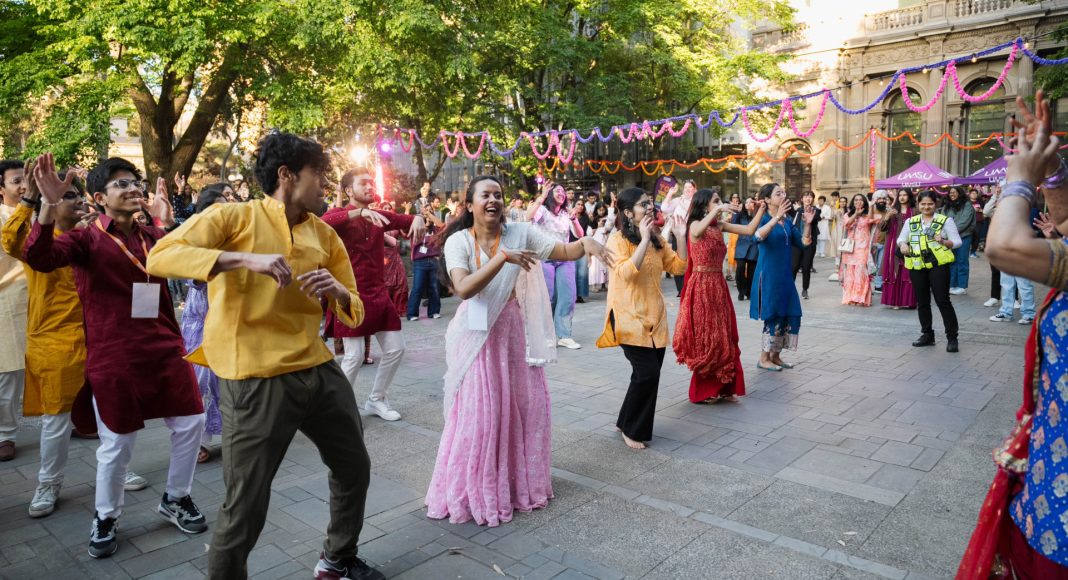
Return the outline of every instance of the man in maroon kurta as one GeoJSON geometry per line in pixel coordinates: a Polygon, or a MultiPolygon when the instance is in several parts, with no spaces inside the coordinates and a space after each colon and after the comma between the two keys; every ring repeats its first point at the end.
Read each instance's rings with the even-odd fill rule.
{"type": "MultiPolygon", "coordinates": [[[[51,210],[67,187],[57,176],[49,153],[40,158],[34,172],[43,198],[42,208],[23,248],[23,260],[36,270],[46,272],[71,265],[79,297],[84,307],[87,357],[86,383],[75,402],[71,417],[81,433],[99,432],[100,440],[97,456],[96,514],[88,553],[95,558],[111,556],[117,548],[114,525],[122,510],[124,477],[137,434],[147,419],[164,418],[172,433],[168,483],[158,511],[185,532],[198,533],[207,529],[206,521],[189,496],[205,416],[199,388],[190,364],[184,360],[184,345],[165,280],[147,275],[145,268],[147,253],[165,233],[161,228],[140,226],[133,217],[146,204],[142,196],[140,175],[131,163],[114,157],[92,169],[86,183],[104,212],[92,225],[55,237],[51,210]]],[[[174,221],[164,192],[160,192],[149,209],[163,223],[174,221]]]]}
{"type": "Polygon", "coordinates": [[[373,413],[386,420],[393,421],[400,419],[400,414],[391,407],[387,397],[389,386],[395,375],[405,350],[400,318],[389,295],[384,278],[384,232],[394,230],[411,230],[417,236],[410,239],[421,239],[425,226],[421,217],[382,211],[374,211],[367,208],[374,200],[372,173],[368,169],[358,168],[345,173],[341,181],[342,192],[349,200],[347,207],[330,209],[321,219],[336,230],[342,240],[349,255],[364,306],[365,316],[363,323],[355,329],[349,328],[328,313],[327,324],[332,325],[333,336],[344,341],[345,353],[340,366],[355,389],[359,370],[364,360],[363,337],[375,336],[382,351],[382,356],[373,386],[362,408],[365,413],[373,413]]]}

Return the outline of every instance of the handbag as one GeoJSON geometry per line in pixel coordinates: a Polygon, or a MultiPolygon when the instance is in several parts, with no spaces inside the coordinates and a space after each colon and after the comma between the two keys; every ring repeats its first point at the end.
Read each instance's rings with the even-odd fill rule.
{"type": "Polygon", "coordinates": [[[839,252],[844,253],[852,253],[854,249],[854,240],[848,237],[844,237],[840,242],[838,249],[839,252]]]}

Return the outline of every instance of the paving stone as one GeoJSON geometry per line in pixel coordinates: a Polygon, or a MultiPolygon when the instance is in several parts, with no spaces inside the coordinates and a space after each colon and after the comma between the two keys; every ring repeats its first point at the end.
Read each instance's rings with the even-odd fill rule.
{"type": "Polygon", "coordinates": [[[792,463],[791,467],[820,474],[834,474],[835,478],[861,483],[867,480],[881,467],[879,463],[821,449],[813,449],[792,463]]]}
{"type": "Polygon", "coordinates": [[[705,578],[713,570],[716,578],[789,578],[793,580],[826,580],[836,570],[836,566],[830,562],[803,554],[788,548],[762,542],[756,542],[747,537],[737,535],[725,530],[714,528],[704,533],[683,551],[677,551],[648,574],[647,579],[705,578]]]}
{"type": "Polygon", "coordinates": [[[880,449],[870,456],[872,460],[903,466],[908,466],[924,451],[924,447],[893,441],[889,441],[880,447],[880,449]]]}
{"type": "Polygon", "coordinates": [[[399,575],[394,577],[397,580],[423,580],[431,578],[461,578],[467,580],[500,580],[501,576],[491,568],[461,555],[442,554],[414,567],[399,575]]]}
{"type": "Polygon", "coordinates": [[[912,464],[913,468],[925,471],[929,471],[935,467],[935,466],[944,454],[944,451],[936,449],[925,449],[912,464]]]}
{"type": "Polygon", "coordinates": [[[652,497],[673,502],[694,509],[700,509],[719,515],[725,515],[772,484],[774,479],[764,476],[741,473],[734,469],[706,462],[672,459],[635,478],[626,484],[626,488],[635,490],[652,497]]]}

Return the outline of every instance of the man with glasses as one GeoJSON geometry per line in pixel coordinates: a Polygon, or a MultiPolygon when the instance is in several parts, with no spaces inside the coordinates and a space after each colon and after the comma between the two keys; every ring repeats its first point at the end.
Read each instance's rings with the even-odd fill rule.
{"type": "Polygon", "coordinates": [[[124,479],[138,433],[149,419],[163,418],[170,431],[171,451],[167,485],[157,511],[185,533],[200,533],[207,529],[206,520],[189,495],[205,419],[199,388],[190,364],[184,360],[184,344],[164,279],[149,275],[146,266],[147,253],[165,233],[161,228],[137,224],[135,215],[145,209],[166,226],[174,221],[162,178],[151,202],[145,200],[139,172],[130,162],[116,157],[106,160],[88,173],[87,188],[103,213],[91,226],[70,231],[59,237],[54,236],[56,211],[75,176],[58,177],[51,153],[38,158],[33,174],[42,196],[41,210],[24,245],[23,258],[38,272],[50,272],[70,265],[83,308],[86,339],[86,383],[79,393],[72,411],[73,422],[82,433],[97,430],[101,441],[97,453],[96,508],[88,551],[93,558],[104,558],[116,553],[116,519],[121,515],[124,499],[124,479]]]}
{"type": "MultiPolygon", "coordinates": [[[[15,457],[15,440],[17,429],[16,407],[24,386],[24,376],[27,311],[27,282],[22,266],[16,257],[0,252],[0,461],[9,461],[15,457]]],[[[17,160],[0,161],[0,192],[3,198],[0,208],[0,226],[7,222],[15,211],[22,196],[27,193],[24,162],[17,160]]]]}

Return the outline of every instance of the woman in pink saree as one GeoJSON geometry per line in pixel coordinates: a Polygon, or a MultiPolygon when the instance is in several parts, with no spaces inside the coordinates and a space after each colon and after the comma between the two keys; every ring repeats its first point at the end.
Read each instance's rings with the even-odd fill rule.
{"type": "Polygon", "coordinates": [[[446,270],[455,294],[464,299],[447,329],[445,340],[447,363],[444,385],[445,424],[426,501],[428,517],[462,523],[470,520],[492,527],[511,520],[515,510],[524,511],[545,507],[553,496],[551,481],[551,423],[548,387],[543,367],[556,359],[556,340],[548,293],[538,261],[573,261],[591,253],[611,265],[613,256],[589,236],[566,245],[530,223],[505,224],[505,203],[500,183],[494,177],[480,176],[470,181],[461,215],[442,232],[446,270]]]}

